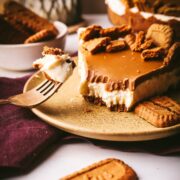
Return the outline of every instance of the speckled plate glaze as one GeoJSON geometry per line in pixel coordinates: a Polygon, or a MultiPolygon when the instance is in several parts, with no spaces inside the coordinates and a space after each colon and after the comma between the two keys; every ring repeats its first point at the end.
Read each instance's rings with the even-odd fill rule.
{"type": "MultiPolygon", "coordinates": [[[[106,107],[102,107],[87,103],[81,96],[78,89],[79,85],[79,80],[76,68],[73,74],[65,83],[59,90],[55,95],[45,102],[37,107],[32,109],[33,112],[43,120],[52,125],[62,130],[78,135],[91,138],[104,140],[117,141],[139,141],[157,139],[169,136],[180,132],[180,124],[171,127],[165,128],[157,128],[135,115],[133,112],[121,112],[121,113],[109,111],[106,107]]],[[[25,85],[24,90],[25,91],[29,90],[37,85],[45,79],[42,73],[38,72],[29,79],[25,85]]],[[[180,92],[173,92],[169,94],[178,101],[180,102],[180,92]]]]}

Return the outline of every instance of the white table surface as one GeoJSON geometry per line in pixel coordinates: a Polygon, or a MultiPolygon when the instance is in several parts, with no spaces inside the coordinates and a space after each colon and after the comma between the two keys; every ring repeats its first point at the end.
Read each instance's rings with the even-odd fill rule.
{"type": "MultiPolygon", "coordinates": [[[[107,148],[106,149],[99,147],[93,145],[89,143],[81,143],[77,143],[61,145],[43,161],[37,167],[27,174],[20,176],[14,177],[8,179],[15,180],[56,180],[66,175],[82,168],[90,164],[109,157],[118,158],[124,161],[128,164],[134,168],[138,175],[141,180],[180,180],[180,157],[174,156],[162,156],[154,155],[146,153],[122,152],[118,150],[111,150],[107,148]]],[[[91,24],[100,24],[105,27],[110,25],[109,21],[105,15],[86,15],[85,18],[91,24]]],[[[67,41],[65,50],[69,52],[75,52],[77,49],[77,37],[75,34],[67,36],[67,41]]],[[[0,76],[13,77],[20,77],[31,72],[14,72],[0,69],[0,76]]]]}

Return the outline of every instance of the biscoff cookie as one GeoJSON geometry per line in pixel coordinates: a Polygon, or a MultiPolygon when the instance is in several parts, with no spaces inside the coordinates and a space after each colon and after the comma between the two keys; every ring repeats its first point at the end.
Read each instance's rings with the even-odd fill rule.
{"type": "Polygon", "coordinates": [[[15,21],[12,23],[16,23],[19,24],[25,28],[26,29],[32,31],[32,34],[40,31],[44,29],[47,29],[52,32],[52,35],[53,33],[55,37],[56,36],[58,32],[54,25],[47,20],[39,16],[30,10],[26,8],[20,4],[14,1],[8,1],[4,6],[4,13],[8,18],[8,20],[15,21]]]}
{"type": "Polygon", "coordinates": [[[164,65],[167,65],[174,62],[177,58],[178,57],[180,57],[180,42],[175,42],[170,48],[168,51],[167,55],[164,59],[164,65]]]}
{"type": "Polygon", "coordinates": [[[160,128],[167,127],[180,123],[180,115],[179,113],[180,109],[180,105],[171,99],[167,97],[161,96],[163,97],[157,97],[147,101],[141,103],[135,107],[135,113],[140,117],[144,119],[153,125],[160,128]]]}
{"type": "Polygon", "coordinates": [[[165,49],[168,49],[172,44],[174,37],[173,38],[174,34],[173,30],[170,26],[161,24],[152,24],[149,28],[147,32],[146,37],[148,39],[152,39],[154,44],[161,47],[165,49]]]}
{"type": "Polygon", "coordinates": [[[110,37],[112,40],[116,39],[120,37],[122,37],[130,33],[131,32],[131,28],[129,26],[125,25],[120,25],[122,26],[118,26],[102,29],[101,28],[100,35],[103,37],[110,37]]]}
{"type": "Polygon", "coordinates": [[[18,22],[19,21],[15,18],[17,17],[9,14],[4,15],[5,17],[5,18],[10,25],[11,23],[11,26],[14,26],[12,27],[23,34],[25,34],[27,37],[32,35],[33,34],[32,30],[29,29],[25,27],[25,26],[18,22]]]}
{"type": "Polygon", "coordinates": [[[0,44],[16,44],[23,43],[26,38],[28,37],[27,34],[21,32],[13,26],[7,21],[6,22],[6,17],[2,15],[0,15],[0,44]]]}
{"type": "Polygon", "coordinates": [[[109,159],[103,160],[97,163],[95,163],[83,169],[65,177],[61,178],[60,180],[82,180],[91,180],[89,179],[96,180],[102,179],[109,180],[113,179],[116,180],[137,180],[138,178],[134,170],[122,161],[121,160],[110,158],[112,159],[109,159]]]}
{"type": "Polygon", "coordinates": [[[163,58],[165,54],[165,52],[163,48],[161,47],[157,47],[155,48],[143,50],[141,54],[141,58],[144,60],[150,60],[154,59],[154,60],[158,58],[163,58]]]}
{"type": "Polygon", "coordinates": [[[152,102],[158,105],[168,109],[170,111],[175,113],[180,116],[180,105],[176,102],[170,98],[166,96],[162,96],[160,97],[156,97],[151,99],[152,102]]]}
{"type": "Polygon", "coordinates": [[[25,44],[38,42],[48,40],[53,38],[53,36],[50,30],[46,29],[44,29],[27,38],[24,42],[25,44]]]}
{"type": "Polygon", "coordinates": [[[13,14],[6,14],[7,18],[7,19],[11,24],[15,26],[19,26],[25,31],[28,33],[33,34],[40,31],[44,29],[48,29],[54,36],[55,37],[58,33],[57,29],[55,28],[53,24],[50,23],[46,20],[36,15],[29,15],[29,13],[28,12],[24,12],[23,14],[20,13],[15,15],[13,14]]]}
{"type": "Polygon", "coordinates": [[[80,38],[85,41],[87,41],[94,38],[98,38],[100,35],[100,30],[103,28],[101,26],[97,25],[94,25],[87,27],[84,31],[80,33],[80,38]]]}
{"type": "Polygon", "coordinates": [[[151,39],[145,39],[145,32],[143,31],[138,32],[135,36],[134,34],[129,34],[125,36],[125,40],[128,45],[132,51],[141,52],[143,50],[151,48],[153,44],[153,40],[151,39]]]}
{"type": "Polygon", "coordinates": [[[134,51],[138,51],[137,52],[141,51],[141,46],[144,42],[145,38],[145,32],[143,31],[141,31],[137,33],[136,36],[134,44],[134,51]]]}
{"type": "Polygon", "coordinates": [[[125,40],[114,40],[110,42],[106,47],[106,52],[116,52],[121,50],[125,48],[126,46],[125,42],[123,41],[125,40]]]}
{"type": "Polygon", "coordinates": [[[132,51],[134,51],[135,45],[134,47],[135,39],[135,35],[133,34],[129,34],[125,36],[125,40],[128,45],[132,51]]]}
{"type": "Polygon", "coordinates": [[[145,42],[143,44],[142,43],[140,47],[141,51],[144,50],[151,48],[153,45],[153,40],[151,39],[147,39],[149,40],[145,40],[145,42]]]}
{"type": "Polygon", "coordinates": [[[102,38],[97,38],[87,41],[82,44],[82,47],[91,53],[94,54],[101,51],[105,49],[108,44],[110,43],[111,39],[108,37],[100,37],[102,38]]]}

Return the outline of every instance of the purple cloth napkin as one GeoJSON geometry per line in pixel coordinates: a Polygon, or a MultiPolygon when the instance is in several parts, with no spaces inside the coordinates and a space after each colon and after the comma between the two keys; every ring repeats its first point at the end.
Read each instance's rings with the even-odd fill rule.
{"type": "MultiPolygon", "coordinates": [[[[1,105],[0,108],[0,174],[5,170],[3,169],[14,171],[20,171],[26,170],[29,166],[39,154],[54,142],[62,133],[56,129],[40,120],[28,109],[23,108],[12,105],[1,105]]],[[[28,77],[24,77],[22,78],[14,79],[4,78],[0,78],[0,98],[6,98],[9,96],[23,92],[21,91],[28,77]]]]}
{"type": "MultiPolygon", "coordinates": [[[[65,141],[69,143],[79,142],[89,142],[104,148],[110,148],[125,151],[148,152],[156,154],[165,155],[171,155],[173,154],[180,155],[180,134],[163,139],[143,142],[117,142],[99,141],[68,134],[49,125],[44,122],[37,117],[28,109],[23,108],[12,105],[1,105],[0,108],[0,177],[5,176],[10,175],[10,172],[14,172],[15,174],[24,172],[32,168],[32,164],[37,161],[39,157],[43,156],[42,154],[46,152],[54,145],[62,145],[65,141]]],[[[6,98],[12,95],[16,94],[21,93],[24,85],[28,77],[24,77],[22,78],[13,79],[7,78],[0,78],[0,98],[6,98]]]]}

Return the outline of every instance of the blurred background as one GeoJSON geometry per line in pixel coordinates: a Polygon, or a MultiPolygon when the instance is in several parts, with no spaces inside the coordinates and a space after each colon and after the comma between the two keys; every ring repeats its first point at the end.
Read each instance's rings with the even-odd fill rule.
{"type": "MultiPolygon", "coordinates": [[[[70,25],[77,24],[75,23],[81,22],[81,15],[84,14],[99,14],[106,13],[106,9],[105,0],[14,0],[18,2],[19,2],[36,13],[37,14],[52,21],[57,20],[63,22],[69,26],[70,25]]],[[[2,5],[9,0],[0,0],[0,12],[3,11],[2,5]]]]}
{"type": "MultiPolygon", "coordinates": [[[[82,6],[82,13],[88,14],[99,13],[97,14],[101,13],[105,13],[106,12],[105,1],[106,0],[79,0],[82,6]]],[[[21,0],[21,2],[30,1],[35,4],[38,1],[42,2],[45,1],[43,2],[47,1],[52,2],[52,0],[21,0]]],[[[8,0],[0,0],[1,5],[2,4],[6,1],[8,0]]],[[[64,1],[68,1],[70,0],[66,0],[64,1]]]]}
{"type": "Polygon", "coordinates": [[[80,0],[80,1],[82,5],[82,13],[89,14],[96,13],[100,14],[98,13],[106,13],[106,9],[105,0],[80,0]]]}

